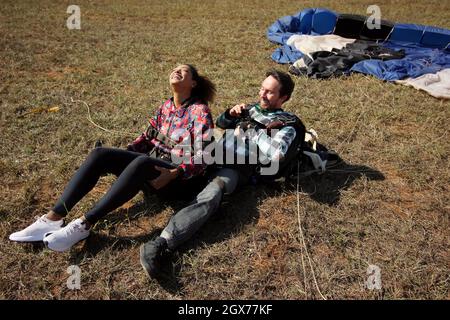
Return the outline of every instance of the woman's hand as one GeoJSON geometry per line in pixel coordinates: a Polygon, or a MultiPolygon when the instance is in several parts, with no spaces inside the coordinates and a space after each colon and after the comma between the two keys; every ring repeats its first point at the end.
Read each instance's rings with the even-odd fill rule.
{"type": "Polygon", "coordinates": [[[179,172],[178,168],[170,169],[165,168],[163,167],[155,166],[155,169],[161,172],[161,174],[156,178],[150,181],[151,186],[157,190],[162,188],[178,177],[179,173],[179,172]]]}

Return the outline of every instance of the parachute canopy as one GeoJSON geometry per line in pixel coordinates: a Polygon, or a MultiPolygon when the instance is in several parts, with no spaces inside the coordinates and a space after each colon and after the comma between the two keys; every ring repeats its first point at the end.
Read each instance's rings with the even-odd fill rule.
{"type": "Polygon", "coordinates": [[[340,14],[324,8],[309,8],[290,16],[283,17],[275,21],[267,30],[267,36],[269,40],[280,45],[272,54],[272,59],[281,64],[293,63],[303,57],[303,53],[294,47],[287,44],[288,39],[294,35],[319,35],[334,34],[347,38],[373,41],[386,48],[397,50],[403,50],[405,54],[404,58],[385,61],[374,59],[361,61],[352,66],[349,71],[359,72],[373,75],[384,80],[392,81],[411,77],[415,78],[427,73],[435,73],[444,69],[450,68],[450,30],[442,28],[415,24],[397,23],[381,19],[380,28],[369,28],[367,21],[369,17],[351,14],[340,14]]]}

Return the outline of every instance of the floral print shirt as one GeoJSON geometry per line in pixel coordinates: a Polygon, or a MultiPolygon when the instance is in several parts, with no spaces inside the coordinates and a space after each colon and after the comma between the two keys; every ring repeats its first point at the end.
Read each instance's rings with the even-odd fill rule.
{"type": "Polygon", "coordinates": [[[155,148],[160,153],[171,155],[173,161],[174,158],[180,159],[176,163],[183,161],[178,165],[183,171],[182,179],[187,179],[205,173],[206,165],[203,159],[203,146],[205,141],[210,141],[211,130],[214,126],[212,115],[208,106],[195,98],[191,98],[184,102],[180,108],[176,107],[171,97],[161,105],[157,111],[156,115],[149,120],[151,127],[177,144],[174,148],[150,136],[148,131],[144,132],[128,148],[138,152],[147,153],[155,148]],[[194,143],[201,142],[200,148],[194,148],[194,143]]]}

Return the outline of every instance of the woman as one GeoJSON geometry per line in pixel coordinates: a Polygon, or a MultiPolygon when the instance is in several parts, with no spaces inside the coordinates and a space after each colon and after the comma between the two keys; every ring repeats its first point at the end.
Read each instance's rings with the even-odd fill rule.
{"type": "Polygon", "coordinates": [[[195,67],[191,65],[180,65],[173,70],[168,79],[174,96],[162,104],[158,110],[156,116],[150,119],[150,128],[129,145],[127,150],[100,147],[93,150],[72,178],[54,208],[25,229],[10,235],[9,240],[21,242],[44,241],[48,248],[57,251],[66,251],[78,242],[88,237],[92,226],[101,218],[130,200],[149,182],[154,191],[178,187],[187,189],[195,183],[196,178],[202,175],[206,167],[202,161],[198,161],[199,154],[187,155],[187,159],[178,165],[170,161],[175,156],[186,158],[185,148],[177,148],[177,144],[187,140],[193,143],[196,139],[209,140],[206,136],[214,125],[208,104],[214,97],[216,89],[214,84],[205,77],[199,75],[195,67]],[[108,173],[114,173],[118,178],[104,196],[88,213],[63,227],[63,219],[77,202],[93,189],[100,176],[108,173]],[[151,156],[146,155],[151,151],[151,156]]]}

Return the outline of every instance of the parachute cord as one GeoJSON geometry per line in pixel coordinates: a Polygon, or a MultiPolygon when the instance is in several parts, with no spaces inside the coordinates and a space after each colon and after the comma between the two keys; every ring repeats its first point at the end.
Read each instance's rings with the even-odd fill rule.
{"type": "MultiPolygon", "coordinates": [[[[303,240],[302,233],[301,222],[300,215],[299,196],[299,170],[300,162],[298,159],[297,164],[297,192],[297,202],[298,218],[299,226],[301,237],[300,236],[301,243],[302,245],[302,238],[303,240]]],[[[306,275],[306,271],[304,259],[303,249],[303,245],[300,247],[301,251],[301,259],[303,272],[304,280],[304,290],[306,297],[307,300],[308,298],[307,282],[306,275]]]]}
{"type": "Polygon", "coordinates": [[[115,131],[107,129],[99,125],[93,121],[91,115],[89,106],[85,101],[79,100],[74,100],[71,96],[71,101],[72,103],[76,103],[78,102],[82,103],[86,106],[88,113],[88,120],[96,127],[106,132],[113,134],[119,135],[121,136],[136,137],[136,135],[134,134],[129,133],[125,132],[115,131]]]}
{"type": "Polygon", "coordinates": [[[299,189],[300,181],[300,177],[299,173],[300,169],[300,161],[298,161],[297,168],[297,205],[298,217],[298,221],[300,236],[301,243],[303,247],[301,250],[302,260],[302,262],[305,280],[305,292],[307,292],[306,289],[306,276],[303,258],[303,249],[304,249],[306,256],[308,260],[311,271],[315,286],[319,294],[323,300],[327,300],[322,294],[318,285],[315,274],[311,259],[308,252],[304,237],[300,212],[300,194],[299,189]]]}

